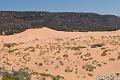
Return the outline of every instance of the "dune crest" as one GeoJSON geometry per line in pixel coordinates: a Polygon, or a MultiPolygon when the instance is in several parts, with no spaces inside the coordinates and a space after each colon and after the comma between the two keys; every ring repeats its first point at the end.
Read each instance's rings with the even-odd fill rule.
{"type": "Polygon", "coordinates": [[[37,29],[39,28],[36,29],[30,29],[26,30],[26,31],[30,32],[29,31],[42,32],[42,31],[49,32],[57,32],[55,30],[45,27],[41,28],[37,29]]]}
{"type": "MultiPolygon", "coordinates": [[[[100,75],[109,74],[114,74],[120,71],[119,66],[120,68],[120,30],[116,31],[108,32],[72,32],[56,31],[45,27],[38,29],[29,29],[21,33],[13,35],[0,37],[0,63],[0,67],[4,67],[9,70],[13,69],[11,68],[17,69],[23,67],[27,67],[29,70],[29,72],[33,72],[32,71],[36,73],[36,75],[32,75],[32,80],[41,80],[43,79],[38,79],[38,77],[43,77],[40,75],[38,76],[39,73],[47,73],[54,76],[60,75],[61,76],[65,78],[60,80],[96,80],[96,76],[100,74],[100,75]],[[4,62],[7,61],[7,63],[4,62]]],[[[52,78],[49,76],[47,76],[46,80],[52,80],[47,78],[52,78]]]]}
{"type": "Polygon", "coordinates": [[[54,30],[46,27],[42,27],[44,28],[41,28],[37,29],[39,28],[35,29],[28,29],[25,31],[21,33],[18,34],[24,34],[22,35],[26,34],[30,34],[35,35],[40,34],[38,35],[43,34],[43,35],[46,34],[57,32],[57,31],[54,30]]]}

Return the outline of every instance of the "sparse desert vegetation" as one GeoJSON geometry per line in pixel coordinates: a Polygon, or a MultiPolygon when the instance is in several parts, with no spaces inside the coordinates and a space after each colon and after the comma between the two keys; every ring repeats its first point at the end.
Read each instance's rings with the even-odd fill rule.
{"type": "Polygon", "coordinates": [[[97,74],[107,72],[120,71],[119,67],[120,67],[119,63],[120,57],[120,40],[119,31],[113,32],[109,32],[114,34],[110,35],[106,32],[98,32],[100,33],[95,32],[91,33],[92,32],[85,33],[67,32],[55,31],[47,28],[43,28],[41,29],[28,30],[22,33],[16,35],[10,36],[0,36],[0,67],[4,67],[7,71],[1,76],[0,77],[2,77],[1,80],[75,80],[95,80],[97,74]],[[23,68],[27,69],[27,71],[25,70],[27,72],[24,72],[23,68]],[[15,71],[11,73],[12,70],[16,70],[15,71]],[[23,78],[25,79],[21,79],[21,75],[23,78]],[[30,34],[34,36],[29,36],[30,34]],[[43,32],[45,33],[47,34],[43,34],[43,32]],[[30,33],[32,32],[33,34],[30,33]],[[116,67],[115,69],[113,68],[116,67]]]}
{"type": "Polygon", "coordinates": [[[0,74],[2,74],[2,80],[31,80],[31,76],[29,72],[28,74],[28,71],[25,69],[19,69],[18,71],[14,71],[13,69],[12,71],[2,70],[4,71],[0,74]]]}

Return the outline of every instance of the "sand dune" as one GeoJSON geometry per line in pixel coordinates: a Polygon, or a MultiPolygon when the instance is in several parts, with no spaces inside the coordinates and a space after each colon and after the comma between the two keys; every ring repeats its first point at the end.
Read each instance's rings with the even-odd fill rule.
{"type": "MultiPolygon", "coordinates": [[[[99,75],[111,74],[120,73],[120,30],[116,31],[108,32],[71,32],[57,31],[44,27],[45,28],[37,29],[29,29],[21,33],[13,35],[7,36],[0,36],[0,67],[4,67],[9,70],[13,69],[12,68],[16,69],[23,68],[27,67],[30,73],[34,72],[39,73],[45,73],[53,75],[59,75],[65,78],[62,80],[96,80],[96,76],[99,75]],[[6,46],[6,45],[6,44],[10,46],[6,46]]],[[[34,75],[36,74],[32,75],[32,80],[42,80],[40,75],[34,75]]],[[[52,80],[51,78],[47,77],[46,76],[46,80],[52,80]]]]}

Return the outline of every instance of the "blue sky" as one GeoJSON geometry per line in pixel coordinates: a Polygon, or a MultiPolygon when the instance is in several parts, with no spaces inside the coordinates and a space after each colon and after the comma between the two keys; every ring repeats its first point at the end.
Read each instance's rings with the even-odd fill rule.
{"type": "Polygon", "coordinates": [[[111,14],[120,16],[120,0],[0,0],[0,10],[3,11],[43,11],[58,12],[90,12],[104,14],[111,14]]]}

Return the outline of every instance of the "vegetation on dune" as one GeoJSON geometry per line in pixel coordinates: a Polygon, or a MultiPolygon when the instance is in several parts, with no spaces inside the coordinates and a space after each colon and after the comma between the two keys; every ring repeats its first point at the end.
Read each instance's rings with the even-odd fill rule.
{"type": "Polygon", "coordinates": [[[101,56],[106,56],[108,51],[109,50],[103,50],[103,54],[102,52],[101,56]]]}
{"type": "Polygon", "coordinates": [[[63,80],[65,78],[60,76],[60,75],[55,76],[50,74],[44,73],[38,73],[44,78],[41,80],[47,80],[48,76],[49,77],[53,80],[63,80]]]}
{"type": "Polygon", "coordinates": [[[81,67],[87,71],[92,72],[93,72],[94,68],[95,69],[97,68],[95,67],[91,64],[86,64],[81,67]]]}
{"type": "Polygon", "coordinates": [[[41,80],[47,80],[48,76],[49,77],[53,80],[62,80],[65,78],[60,76],[61,75],[54,76],[50,74],[44,73],[39,73],[35,72],[33,73],[29,73],[27,69],[19,69],[18,71],[14,71],[14,70],[11,71],[3,70],[2,76],[2,80],[33,80],[31,78],[32,74],[38,74],[36,75],[40,74],[41,78],[43,77],[43,79],[41,80]]]}
{"type": "MultiPolygon", "coordinates": [[[[67,74],[74,74],[76,77],[77,78],[81,79],[94,76],[94,71],[100,67],[102,67],[110,63],[120,60],[120,56],[119,47],[120,44],[114,45],[114,47],[108,42],[110,42],[114,41],[110,39],[112,38],[111,35],[109,40],[109,37],[102,38],[103,42],[102,40],[103,43],[99,43],[102,42],[95,38],[97,37],[91,37],[91,39],[85,40],[88,36],[83,36],[85,37],[67,38],[63,38],[51,39],[50,42],[45,41],[45,44],[41,44],[37,42],[41,40],[36,40],[35,43],[35,45],[29,45],[22,48],[21,48],[23,44],[25,45],[27,42],[18,45],[17,43],[4,43],[1,45],[0,43],[1,48],[0,52],[1,54],[0,59],[1,59],[0,63],[8,69],[12,67],[15,67],[20,66],[29,68],[30,73],[24,69],[21,69],[17,71],[5,71],[2,76],[2,80],[30,80],[32,75],[36,80],[49,80],[47,79],[54,80],[63,80],[67,78],[69,78],[69,76],[66,76],[62,77],[58,75],[59,70],[61,70],[61,73],[67,74]],[[34,71],[39,68],[41,73],[34,71]],[[51,73],[54,69],[56,72],[51,73]],[[13,58],[9,58],[12,56],[13,56],[13,58]],[[93,39],[94,38],[94,40],[90,40],[93,39]],[[11,53],[13,54],[8,54],[11,53]]],[[[120,39],[119,37],[114,38],[116,39],[120,39]]],[[[120,42],[117,40],[115,40],[119,42],[116,43],[119,43],[120,42]]]]}
{"type": "Polygon", "coordinates": [[[2,80],[31,80],[31,76],[26,69],[19,69],[18,71],[14,71],[14,69],[12,72],[4,71],[3,73],[2,80]]]}
{"type": "Polygon", "coordinates": [[[74,51],[79,50],[83,48],[87,48],[84,46],[82,46],[78,45],[80,46],[75,46],[65,47],[66,49],[71,50],[76,50],[74,51]]]}
{"type": "Polygon", "coordinates": [[[95,44],[91,45],[91,48],[103,47],[105,45],[103,44],[95,44]]]}
{"type": "Polygon", "coordinates": [[[10,48],[15,46],[19,44],[16,43],[4,43],[3,47],[5,47],[10,48]]]}

